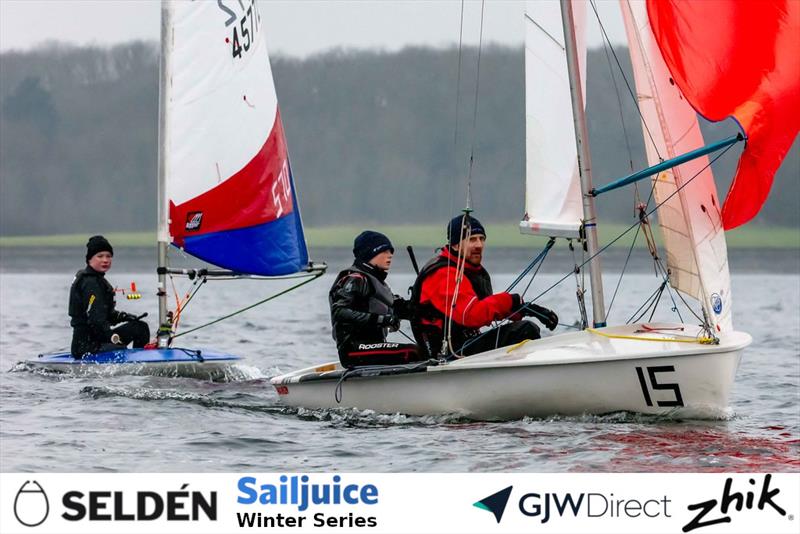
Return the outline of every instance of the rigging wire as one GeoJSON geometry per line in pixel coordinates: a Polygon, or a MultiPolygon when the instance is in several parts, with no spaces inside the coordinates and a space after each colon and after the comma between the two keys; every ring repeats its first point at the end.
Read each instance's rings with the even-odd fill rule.
{"type": "Polygon", "coordinates": [[[450,213],[454,212],[455,204],[455,179],[459,165],[458,146],[459,121],[460,115],[462,61],[463,45],[464,7],[465,1],[466,0],[462,0],[460,14],[459,37],[457,73],[456,96],[455,119],[453,151],[454,165],[454,172],[451,174],[450,187],[451,192],[450,197],[450,213]]]}
{"type": "MultiPolygon", "coordinates": [[[[453,149],[454,165],[453,173],[451,175],[450,208],[449,212],[453,213],[455,209],[456,188],[455,184],[456,176],[460,172],[458,171],[459,165],[458,146],[457,142],[458,138],[460,107],[461,74],[462,66],[463,38],[464,12],[465,0],[461,1],[461,8],[459,34],[458,65],[457,71],[456,104],[455,116],[454,145],[453,149]]],[[[445,351],[445,340],[449,344],[449,336],[448,329],[445,327],[445,335],[443,339],[443,346],[437,349],[444,353],[445,351]]],[[[449,294],[450,278],[446,277],[446,294],[449,294]]],[[[446,236],[448,242],[445,247],[449,246],[450,235],[446,236]]],[[[461,231],[463,231],[463,222],[462,227],[461,231]]]]}
{"type": "Polygon", "coordinates": [[[191,329],[171,336],[172,340],[176,338],[212,325],[220,322],[240,314],[294,290],[313,281],[323,275],[325,273],[319,271],[308,275],[304,280],[284,290],[274,294],[264,299],[234,312],[191,329]]]}
{"type": "Polygon", "coordinates": [[[639,232],[641,228],[641,223],[637,228],[627,254],[626,259],[623,266],[610,302],[605,313],[606,320],[607,319],[611,311],[617,295],[619,289],[620,289],[622,280],[627,268],[630,259],[638,238],[639,232]]]}
{"type": "MultiPolygon", "coordinates": [[[[615,95],[617,100],[620,122],[623,132],[623,136],[628,156],[630,172],[633,173],[634,169],[632,151],[622,108],[622,102],[619,89],[609,53],[609,48],[605,41],[603,44],[603,48],[607,61],[608,68],[614,88],[615,95]]],[[[603,27],[598,15],[598,23],[603,27]]],[[[594,8],[594,0],[591,1],[594,8]]]]}
{"type": "Polygon", "coordinates": [[[646,122],[638,104],[638,101],[632,88],[630,83],[625,75],[619,59],[609,39],[604,26],[601,21],[600,17],[595,4],[595,0],[590,0],[590,4],[594,12],[601,30],[604,39],[612,53],[613,56],[630,95],[634,103],[643,125],[657,154],[662,161],[663,157],[659,152],[652,133],[646,122]]]}
{"type": "MultiPolygon", "coordinates": [[[[470,241],[471,233],[471,223],[469,223],[469,215],[471,211],[471,192],[472,174],[474,162],[475,144],[477,133],[477,117],[479,97],[480,77],[480,66],[482,53],[483,31],[485,4],[485,0],[482,0],[478,50],[473,111],[472,130],[470,144],[470,153],[466,184],[466,201],[459,233],[459,244],[470,241]]],[[[459,246],[456,264],[456,273],[455,286],[449,306],[443,343],[442,352],[447,349],[451,354],[455,354],[452,344],[452,320],[458,293],[463,279],[466,260],[465,247],[459,246]]],[[[449,277],[447,277],[446,294],[450,295],[449,286],[449,277]]],[[[460,40],[459,53],[459,80],[460,74],[461,42],[460,40]]],[[[464,4],[462,0],[462,14],[461,27],[463,33],[463,8],[464,4]]]]}
{"type": "MultiPolygon", "coordinates": [[[[457,145],[459,124],[460,96],[462,59],[463,41],[463,32],[464,6],[465,0],[462,0],[461,5],[459,36],[458,59],[457,74],[455,120],[454,137],[454,149],[457,145]]],[[[456,159],[456,164],[458,158],[456,153],[454,150],[454,155],[456,159]]]]}
{"type": "MultiPolygon", "coordinates": [[[[619,108],[621,123],[629,156],[630,169],[633,170],[633,165],[630,146],[627,134],[619,91],[618,87],[608,52],[610,50],[617,64],[619,72],[623,79],[645,130],[656,153],[660,160],[665,161],[654,140],[653,135],[642,113],[637,99],[634,95],[632,89],[610,40],[597,10],[595,0],[590,0],[590,4],[594,13],[604,39],[604,49],[611,73],[619,108]]],[[[653,258],[657,276],[661,275],[667,283],[669,279],[669,272],[663,265],[662,261],[658,255],[657,249],[647,217],[652,211],[646,214],[644,213],[653,197],[657,180],[653,180],[647,202],[642,205],[640,200],[638,184],[635,184],[634,193],[639,215],[640,222],[630,248],[611,301],[606,313],[607,317],[612,307],[638,236],[640,228],[642,229],[646,239],[649,252],[653,258]]],[[[666,288],[673,304],[673,309],[682,323],[683,320],[668,283],[666,288]]],[[[696,317],[703,322],[690,306],[686,302],[681,295],[677,292],[687,309],[696,317]]],[[[637,32],[636,44],[641,48],[641,38],[637,32]]],[[[714,161],[722,155],[721,153],[714,161]]]]}
{"type": "Polygon", "coordinates": [[[479,41],[477,61],[473,116],[472,133],[467,182],[466,209],[471,209],[471,186],[474,161],[475,143],[477,135],[477,119],[479,96],[480,68],[482,52],[483,29],[484,17],[485,0],[481,1],[481,14],[479,36],[479,41]]]}
{"type": "Polygon", "coordinates": [[[539,255],[535,257],[515,280],[506,288],[506,292],[510,292],[530,271],[535,266],[540,262],[544,260],[548,253],[555,243],[555,238],[551,237],[545,247],[539,255]]]}
{"type": "MultiPolygon", "coordinates": [[[[652,209],[646,212],[645,216],[649,216],[683,189],[726,153],[734,145],[730,145],[726,147],[693,176],[680,186],[652,209]]],[[[611,241],[602,247],[594,254],[577,267],[581,268],[589,262],[595,257],[601,254],[625,235],[641,223],[638,221],[626,229],[611,241]]],[[[534,301],[546,294],[573,274],[572,271],[565,275],[534,298],[534,301]]]]}

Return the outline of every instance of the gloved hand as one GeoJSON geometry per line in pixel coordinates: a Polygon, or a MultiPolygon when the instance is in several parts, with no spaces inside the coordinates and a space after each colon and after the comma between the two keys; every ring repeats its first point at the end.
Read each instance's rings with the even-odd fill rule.
{"type": "Polygon", "coordinates": [[[406,300],[396,295],[392,306],[394,315],[400,319],[411,320],[413,316],[413,309],[414,307],[411,301],[406,300]]]}
{"type": "Polygon", "coordinates": [[[120,323],[121,322],[126,322],[138,320],[138,316],[126,312],[120,311],[117,312],[117,317],[120,323]]]}
{"type": "Polygon", "coordinates": [[[551,331],[555,329],[558,324],[558,317],[556,313],[549,309],[531,302],[525,304],[521,311],[522,315],[536,318],[546,327],[551,331]]]}
{"type": "Polygon", "coordinates": [[[392,332],[398,331],[400,327],[400,319],[396,315],[392,314],[385,314],[383,315],[379,315],[377,322],[379,326],[387,328],[392,332]]]}

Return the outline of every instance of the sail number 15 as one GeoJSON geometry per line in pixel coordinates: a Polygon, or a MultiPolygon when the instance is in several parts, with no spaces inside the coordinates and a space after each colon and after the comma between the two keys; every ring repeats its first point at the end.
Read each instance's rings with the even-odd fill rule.
{"type": "Polygon", "coordinates": [[[666,400],[657,400],[656,405],[660,407],[682,407],[684,404],[679,384],[675,383],[660,382],[656,375],[661,373],[674,372],[676,368],[672,365],[666,366],[650,366],[646,367],[646,375],[642,367],[635,367],[646,405],[651,407],[654,405],[651,395],[651,391],[671,391],[674,399],[666,400]]]}

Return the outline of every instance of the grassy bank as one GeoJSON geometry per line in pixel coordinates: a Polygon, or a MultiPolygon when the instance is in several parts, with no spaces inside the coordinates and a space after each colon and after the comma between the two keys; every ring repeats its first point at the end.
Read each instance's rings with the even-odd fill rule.
{"type": "MultiPolygon", "coordinates": [[[[800,248],[800,228],[745,226],[726,233],[729,248],[800,248]]],[[[398,247],[410,244],[417,246],[435,246],[441,244],[444,238],[444,225],[413,225],[397,226],[367,225],[368,228],[386,233],[398,247]]],[[[84,246],[89,234],[64,234],[40,236],[0,236],[0,247],[71,247],[84,246]]],[[[310,246],[323,247],[351,247],[353,239],[364,227],[343,225],[321,228],[306,228],[307,239],[310,246]]],[[[488,224],[487,231],[490,246],[499,247],[525,247],[536,246],[545,242],[545,238],[520,235],[512,224],[488,224]]],[[[104,235],[116,246],[143,247],[154,246],[155,232],[132,232],[128,233],[109,233],[104,235]]],[[[625,230],[627,226],[616,224],[600,225],[600,244],[608,243],[625,230]]],[[[635,229],[616,242],[614,246],[629,247],[635,229]]],[[[644,242],[640,235],[636,245],[644,247],[644,242]]],[[[661,238],[656,231],[656,238],[661,238]]]]}

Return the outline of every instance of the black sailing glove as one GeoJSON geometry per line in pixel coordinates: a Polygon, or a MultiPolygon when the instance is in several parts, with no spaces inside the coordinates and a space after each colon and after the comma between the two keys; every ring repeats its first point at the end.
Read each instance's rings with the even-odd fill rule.
{"type": "Polygon", "coordinates": [[[134,321],[138,320],[138,316],[125,312],[121,311],[117,311],[117,318],[118,322],[127,322],[134,321]]]}
{"type": "Polygon", "coordinates": [[[395,295],[395,299],[392,306],[394,315],[399,319],[404,320],[411,320],[413,316],[413,304],[409,301],[399,297],[395,295]]]}
{"type": "Polygon", "coordinates": [[[539,320],[546,327],[551,331],[555,329],[558,324],[558,317],[556,313],[542,306],[532,303],[526,303],[520,313],[525,316],[533,317],[539,320]]]}
{"type": "Polygon", "coordinates": [[[400,326],[400,319],[396,315],[392,314],[387,314],[383,315],[378,315],[377,324],[382,327],[388,328],[390,331],[395,332],[399,330],[400,326]]]}

